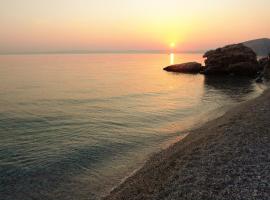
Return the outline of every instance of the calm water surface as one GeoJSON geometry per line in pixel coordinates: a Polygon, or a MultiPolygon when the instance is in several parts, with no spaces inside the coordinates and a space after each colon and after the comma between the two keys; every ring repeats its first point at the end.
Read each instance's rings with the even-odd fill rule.
{"type": "Polygon", "coordinates": [[[190,75],[167,73],[161,69],[172,62],[202,61],[201,55],[197,54],[168,55],[164,54],[91,54],[89,55],[32,55],[0,56],[0,199],[10,200],[53,199],[98,199],[144,162],[148,156],[180,138],[192,126],[219,114],[236,103],[255,97],[262,92],[260,86],[247,79],[217,78],[206,78],[201,75],[190,75]]]}

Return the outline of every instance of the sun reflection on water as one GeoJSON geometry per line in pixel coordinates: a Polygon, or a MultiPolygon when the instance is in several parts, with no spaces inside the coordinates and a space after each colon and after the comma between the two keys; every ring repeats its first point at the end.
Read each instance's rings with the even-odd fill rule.
{"type": "Polygon", "coordinates": [[[176,54],[172,53],[170,55],[170,63],[172,66],[175,62],[175,55],[176,54]]]}

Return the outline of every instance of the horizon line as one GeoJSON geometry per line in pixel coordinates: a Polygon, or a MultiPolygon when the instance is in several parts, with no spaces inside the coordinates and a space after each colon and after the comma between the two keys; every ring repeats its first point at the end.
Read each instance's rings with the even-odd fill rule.
{"type": "Polygon", "coordinates": [[[131,53],[138,54],[148,53],[157,54],[161,54],[180,53],[203,53],[206,51],[204,50],[185,50],[187,51],[179,50],[174,50],[176,51],[170,50],[58,50],[56,51],[16,51],[4,52],[0,52],[0,55],[26,55],[50,54],[110,54],[108,53],[115,54],[121,54],[119,53],[126,54],[133,54],[131,53]]]}

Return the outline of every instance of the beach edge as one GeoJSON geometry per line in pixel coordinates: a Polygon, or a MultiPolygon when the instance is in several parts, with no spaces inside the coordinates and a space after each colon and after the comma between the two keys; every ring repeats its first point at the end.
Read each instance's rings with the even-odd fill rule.
{"type": "Polygon", "coordinates": [[[250,166],[256,166],[269,161],[269,135],[267,129],[270,129],[270,124],[267,120],[267,116],[270,116],[270,89],[266,89],[260,96],[242,103],[230,109],[222,116],[207,122],[200,127],[190,131],[188,135],[180,141],[157,153],[148,159],[144,165],[122,183],[116,187],[103,199],[107,200],[112,199],[176,199],[174,198],[189,199],[201,198],[210,199],[220,198],[229,199],[238,199],[238,196],[246,197],[245,200],[258,195],[258,199],[266,199],[269,194],[267,191],[268,186],[252,187],[262,181],[270,182],[269,178],[263,175],[270,172],[269,167],[266,169],[256,168],[256,178],[253,180],[253,175],[249,174],[250,166]],[[245,184],[241,182],[241,179],[252,179],[245,184]],[[223,198],[230,193],[230,198],[223,198]],[[259,160],[253,159],[255,155],[259,160]],[[264,155],[265,157],[258,157],[260,155],[264,155]],[[233,169],[234,173],[229,171],[233,169]],[[259,139],[264,137],[264,140],[259,139]]]}

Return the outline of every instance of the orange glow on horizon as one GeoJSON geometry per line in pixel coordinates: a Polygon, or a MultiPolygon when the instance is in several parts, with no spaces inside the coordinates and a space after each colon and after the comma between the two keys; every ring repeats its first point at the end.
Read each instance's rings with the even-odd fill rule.
{"type": "Polygon", "coordinates": [[[75,1],[57,0],[59,1],[49,0],[44,1],[38,0],[27,0],[27,4],[23,1],[4,1],[0,8],[0,21],[1,25],[0,44],[0,52],[33,51],[76,50],[149,50],[186,51],[205,50],[232,43],[242,42],[247,40],[265,37],[270,37],[270,26],[265,26],[270,23],[270,16],[268,9],[270,6],[270,1],[264,0],[260,1],[248,0],[226,0],[217,1],[207,0],[203,1],[195,0],[186,1],[172,0],[158,0],[152,1],[136,0],[117,0],[113,1],[101,0],[93,0],[89,1],[79,0],[75,1]],[[258,10],[256,16],[250,15],[249,10],[258,10]]]}

